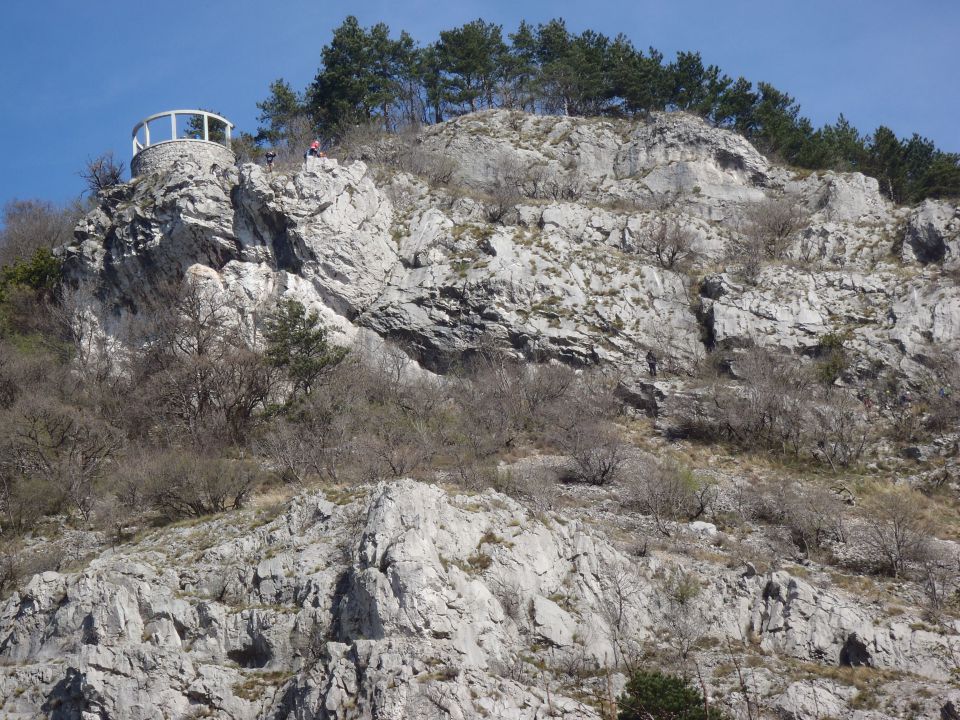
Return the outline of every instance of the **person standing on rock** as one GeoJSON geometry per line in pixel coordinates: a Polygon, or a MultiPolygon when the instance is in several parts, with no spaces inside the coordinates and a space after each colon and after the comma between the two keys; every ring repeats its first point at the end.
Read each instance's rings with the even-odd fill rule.
{"type": "Polygon", "coordinates": [[[321,157],[320,145],[318,140],[314,140],[311,144],[307,152],[307,157],[321,157]]]}
{"type": "Polygon", "coordinates": [[[268,151],[265,155],[267,166],[268,171],[271,172],[273,171],[273,163],[276,157],[276,153],[273,151],[268,151]]]}
{"type": "Polygon", "coordinates": [[[646,354],[646,361],[648,365],[648,370],[651,377],[657,377],[658,360],[656,356],[652,350],[648,350],[646,354]]]}

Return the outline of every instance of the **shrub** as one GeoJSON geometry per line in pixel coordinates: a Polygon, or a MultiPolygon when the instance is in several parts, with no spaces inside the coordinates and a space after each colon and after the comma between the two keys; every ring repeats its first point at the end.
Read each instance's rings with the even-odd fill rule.
{"type": "MultiPolygon", "coordinates": [[[[125,169],[124,163],[115,161],[112,151],[108,151],[95,158],[88,159],[85,166],[79,173],[85,184],[89,193],[95,195],[104,190],[120,184],[125,169]]],[[[211,134],[213,131],[213,123],[218,121],[211,121],[211,134]]],[[[199,115],[194,117],[199,119],[199,115]]]]}
{"type": "Polygon", "coordinates": [[[816,366],[816,373],[819,380],[826,385],[833,384],[849,368],[849,361],[844,344],[844,337],[837,333],[827,333],[821,337],[816,350],[818,358],[816,366]]]}
{"type": "Polygon", "coordinates": [[[619,479],[628,456],[628,447],[621,438],[616,428],[603,421],[588,418],[584,421],[576,423],[556,436],[556,440],[561,448],[569,457],[571,465],[568,476],[571,480],[599,486],[615,482],[619,479]]]}
{"type": "Polygon", "coordinates": [[[307,400],[274,421],[256,442],[259,451],[269,459],[284,481],[303,485],[311,477],[338,481],[341,468],[349,458],[351,450],[350,438],[350,410],[356,400],[352,384],[346,374],[332,376],[330,382],[314,391],[307,400]]]}
{"type": "Polygon", "coordinates": [[[703,439],[726,441],[745,449],[777,451],[782,455],[811,458],[834,468],[847,467],[859,460],[868,447],[872,435],[864,407],[845,390],[819,386],[811,372],[789,356],[779,356],[762,349],[754,348],[737,357],[731,364],[740,384],[718,379],[692,402],[685,402],[672,412],[675,432],[703,439]]]}
{"type": "Polygon", "coordinates": [[[786,255],[800,230],[809,223],[809,214],[806,209],[786,198],[769,198],[748,209],[745,215],[745,222],[731,244],[728,253],[732,261],[739,264],[741,273],[748,282],[755,283],[765,259],[781,259],[786,255]]]}
{"type": "Polygon", "coordinates": [[[0,236],[0,266],[12,265],[20,261],[27,261],[37,250],[55,248],[70,239],[77,217],[77,208],[60,208],[46,201],[34,200],[12,200],[4,205],[0,213],[2,217],[0,236]]]}
{"type": "Polygon", "coordinates": [[[55,340],[51,309],[63,272],[62,263],[46,246],[37,249],[29,259],[22,259],[0,269],[0,334],[15,334],[26,335],[37,334],[46,335],[46,340],[55,340]]]}
{"type": "Polygon", "coordinates": [[[703,515],[712,501],[714,493],[713,486],[703,483],[695,477],[690,470],[671,462],[651,461],[641,472],[634,488],[632,501],[641,511],[652,517],[659,532],[670,537],[669,522],[676,520],[693,520],[703,515]]]}
{"type": "Polygon", "coordinates": [[[799,231],[809,223],[809,212],[795,201],[785,198],[768,198],[750,209],[747,214],[748,224],[746,234],[751,247],[761,251],[764,256],[773,259],[782,259],[799,231]]]}
{"type": "Polygon", "coordinates": [[[918,492],[909,489],[897,487],[884,490],[868,499],[865,505],[866,532],[864,539],[880,570],[895,577],[903,576],[910,563],[922,559],[929,545],[930,530],[923,513],[924,499],[918,492]]]}
{"type": "Polygon", "coordinates": [[[810,411],[808,415],[808,427],[804,429],[804,435],[808,437],[805,443],[815,459],[829,465],[831,469],[848,468],[859,460],[865,451],[872,436],[872,431],[862,404],[848,393],[840,391],[834,392],[827,389],[810,397],[810,411]]]}
{"type": "Polygon", "coordinates": [[[719,709],[711,707],[701,692],[692,686],[685,679],[655,671],[637,671],[628,681],[625,692],[619,699],[619,707],[618,720],[723,720],[725,716],[719,709]]]}
{"type": "Polygon", "coordinates": [[[117,432],[98,418],[73,407],[52,402],[49,398],[30,398],[15,409],[15,439],[12,450],[16,466],[24,478],[45,483],[49,491],[57,493],[62,502],[77,510],[85,521],[89,519],[96,497],[96,486],[120,446],[120,438],[117,432]]]}
{"type": "Polygon", "coordinates": [[[171,449],[154,453],[144,458],[136,474],[141,493],[155,508],[170,518],[194,516],[198,517],[230,509],[241,508],[259,483],[261,473],[248,462],[203,457],[182,449],[171,449]]]}
{"type": "Polygon", "coordinates": [[[158,433],[167,443],[176,444],[186,441],[198,447],[245,443],[263,410],[275,396],[280,372],[232,325],[224,299],[187,279],[178,286],[158,295],[156,305],[141,313],[144,337],[140,348],[132,355],[128,391],[137,393],[141,402],[129,404],[126,421],[131,435],[158,433]]]}
{"type": "Polygon", "coordinates": [[[932,385],[929,389],[928,413],[925,419],[926,428],[938,433],[951,433],[960,417],[960,361],[958,361],[958,348],[948,346],[932,358],[933,374],[932,385]]]}
{"type": "Polygon", "coordinates": [[[62,262],[54,256],[49,248],[41,247],[35,251],[29,259],[19,260],[11,265],[5,266],[0,271],[0,300],[5,300],[11,289],[18,287],[32,291],[44,297],[51,297],[59,284],[62,276],[62,262]]]}
{"type": "Polygon", "coordinates": [[[667,216],[655,219],[647,228],[640,242],[642,248],[655,257],[662,268],[669,269],[683,265],[693,254],[693,244],[695,237],[691,231],[683,226],[676,216],[667,216]]]}

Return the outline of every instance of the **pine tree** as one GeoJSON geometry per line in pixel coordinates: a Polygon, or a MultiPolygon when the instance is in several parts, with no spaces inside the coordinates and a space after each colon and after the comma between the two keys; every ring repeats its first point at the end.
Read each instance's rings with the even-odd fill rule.
{"type": "Polygon", "coordinates": [[[452,30],[441,31],[439,40],[435,46],[437,69],[440,75],[441,92],[445,100],[461,111],[472,112],[483,107],[493,107],[495,103],[495,92],[502,75],[508,54],[507,47],[502,38],[502,27],[479,19],[452,30]]]}
{"type": "Polygon", "coordinates": [[[267,321],[264,334],[267,344],[266,358],[270,364],[285,371],[293,386],[293,398],[300,394],[308,395],[316,381],[327,368],[338,363],[345,356],[345,349],[328,343],[326,330],[322,325],[316,312],[307,313],[305,307],[297,301],[288,299],[280,302],[274,315],[267,321]]]}
{"type": "Polygon", "coordinates": [[[278,145],[289,132],[291,124],[295,119],[304,113],[305,109],[302,99],[292,88],[289,84],[281,78],[272,82],[269,88],[270,94],[268,98],[255,104],[261,112],[257,119],[260,124],[255,137],[256,141],[263,144],[278,145]]]}
{"type": "Polygon", "coordinates": [[[718,708],[708,706],[705,702],[703,694],[681,678],[654,671],[638,671],[628,681],[625,693],[618,701],[619,707],[618,720],[723,720],[725,716],[718,708]]]}

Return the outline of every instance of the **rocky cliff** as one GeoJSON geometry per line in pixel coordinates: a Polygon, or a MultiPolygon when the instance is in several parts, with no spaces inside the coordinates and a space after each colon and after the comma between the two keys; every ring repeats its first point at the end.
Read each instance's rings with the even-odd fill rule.
{"type": "Polygon", "coordinates": [[[887,717],[879,712],[848,710],[849,702],[874,697],[870,682],[858,689],[817,673],[816,667],[874,667],[895,718],[919,697],[919,717],[929,717],[947,701],[960,702],[960,690],[949,688],[960,646],[955,638],[921,629],[907,617],[884,617],[871,605],[838,590],[826,590],[784,570],[759,574],[727,551],[727,568],[696,557],[717,544],[690,531],[684,553],[636,556],[608,541],[595,521],[533,511],[499,493],[459,494],[407,480],[344,494],[304,493],[278,512],[268,507],[146,534],[140,541],[104,554],[79,572],[39,574],[0,608],[0,689],[5,717],[108,718],[216,717],[221,718],[596,718],[625,684],[616,663],[676,653],[678,643],[696,643],[701,671],[711,676],[731,712],[745,715],[746,700],[779,717],[887,717]],[[745,644],[749,685],[740,685],[729,664],[745,644]],[[696,577],[697,592],[678,600],[677,579],[696,577]]]}
{"type": "Polygon", "coordinates": [[[332,159],[311,159],[301,171],[268,175],[257,165],[216,169],[207,174],[182,163],[165,175],[148,175],[106,193],[78,230],[78,241],[67,250],[73,280],[98,286],[97,322],[108,335],[120,336],[124,321],[164,282],[191,272],[224,296],[242,323],[251,328],[281,296],[295,297],[317,311],[347,339],[362,334],[401,340],[424,366],[441,370],[481,344],[494,342],[531,358],[556,358],[576,363],[607,362],[631,371],[648,347],[668,357],[675,371],[689,372],[704,355],[705,343],[738,346],[755,344],[792,350],[812,349],[828,333],[847,333],[862,363],[877,362],[915,374],[934,344],[943,347],[960,340],[960,288],[949,279],[960,252],[960,216],[953,204],[929,201],[914,209],[894,207],[881,196],[876,181],[859,174],[822,173],[802,177],[770,164],[744,139],[683,114],[659,114],[643,124],[533,116],[492,110],[426,129],[405,148],[363,147],[354,154],[375,161],[385,154],[403,160],[373,173],[361,160],[343,165],[332,159]],[[779,262],[766,263],[753,282],[744,282],[730,266],[731,249],[743,239],[745,218],[771,198],[790,203],[806,214],[803,230],[791,236],[779,262]],[[653,236],[666,225],[689,243],[688,263],[670,268],[656,258],[653,236]]]}
{"type": "MultiPolygon", "coordinates": [[[[132,542],[95,552],[75,570],[37,574],[0,607],[0,696],[5,717],[104,718],[601,718],[608,714],[630,667],[669,659],[707,677],[719,703],[734,717],[827,718],[933,717],[959,703],[960,621],[927,624],[916,585],[890,582],[871,590],[794,552],[767,553],[784,545],[782,529],[674,523],[665,543],[618,488],[599,492],[562,485],[543,503],[403,480],[346,490],[306,491],[284,501],[142,533],[132,542]]],[[[293,298],[319,313],[338,341],[374,347],[395,340],[428,371],[443,373],[481,348],[500,347],[522,358],[615,369],[628,398],[655,414],[666,394],[690,392],[710,350],[762,346],[803,358],[841,336],[851,359],[846,382],[885,369],[918,386],[935,362],[960,341],[960,210],[948,201],[898,208],[884,199],[875,180],[859,174],[798,174],[774,165],[742,138],[684,114],[654,114],[645,122],[572,119],[490,110],[402,136],[374,139],[344,149],[342,156],[268,173],[258,165],[201,169],[184,162],[103,192],[63,255],[84,332],[105,353],[131,343],[138,316],[186,277],[222,301],[235,325],[253,342],[279,298],[293,298]],[[786,207],[794,219],[774,253],[760,259],[749,237],[762,218],[786,207]],[[659,356],[670,381],[651,386],[644,357],[649,349],[659,356]]],[[[739,501],[736,481],[721,485],[717,518],[739,501]]],[[[711,454],[700,469],[715,474],[726,459],[711,454]]]]}

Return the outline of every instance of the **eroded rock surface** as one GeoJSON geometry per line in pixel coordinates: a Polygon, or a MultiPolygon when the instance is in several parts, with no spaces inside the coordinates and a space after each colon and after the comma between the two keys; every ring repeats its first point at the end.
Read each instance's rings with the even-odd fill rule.
{"type": "MultiPolygon", "coordinates": [[[[5,717],[27,718],[44,711],[57,718],[181,718],[192,712],[218,718],[481,718],[600,717],[591,700],[623,685],[623,675],[588,671],[625,660],[668,641],[663,629],[677,625],[677,611],[666,598],[664,579],[677,572],[695,571],[702,588],[685,615],[716,647],[743,642],[748,627],[765,652],[829,666],[860,665],[906,674],[934,689],[950,679],[952,639],[880,617],[841,591],[815,587],[784,572],[753,574],[661,555],[639,558],[622,553],[593,527],[557,516],[538,518],[517,502],[492,491],[463,496],[409,480],[366,489],[332,503],[321,493],[303,493],[266,525],[250,512],[152,533],[139,542],[107,552],[76,573],[38,575],[0,609],[0,689],[5,717]]],[[[817,683],[771,684],[798,718],[814,696],[830,691],[817,683]]],[[[843,703],[856,693],[844,690],[824,704],[843,703]]],[[[705,669],[724,658],[706,658],[705,669]]]]}
{"type": "MultiPolygon", "coordinates": [[[[827,336],[844,339],[852,374],[867,377],[882,367],[918,384],[939,355],[960,343],[957,208],[941,200],[901,209],[884,200],[876,181],[856,173],[795,174],[771,164],[742,138],[683,114],[653,114],[648,122],[554,118],[492,110],[422,130],[412,151],[385,140],[389,152],[414,152],[416,161],[391,165],[312,158],[298,170],[268,174],[255,165],[204,170],[183,163],[105,192],[63,252],[87,331],[112,347],[133,341],[137,320],[187,277],[221,300],[230,321],[252,338],[280,298],[295,298],[319,313],[339,343],[400,340],[424,367],[439,372],[491,343],[531,359],[607,365],[622,371],[621,395],[652,416],[671,404],[695,402],[702,390],[690,382],[709,349],[759,346],[812,356],[827,336]],[[774,198],[801,207],[806,223],[779,257],[748,279],[732,258],[757,207],[774,198]],[[684,233],[692,253],[672,266],[657,256],[651,240],[665,226],[684,233]],[[661,360],[661,378],[648,378],[644,356],[652,348],[661,360]]],[[[767,572],[704,560],[725,537],[715,529],[687,527],[702,553],[635,556],[587,520],[530,511],[502,495],[452,495],[436,487],[405,481],[330,500],[321,493],[303,494],[269,522],[249,512],[164,530],[101,555],[79,572],[38,574],[0,611],[0,697],[8,717],[105,718],[217,717],[226,718],[599,718],[598,700],[621,691],[625,662],[676,650],[678,634],[703,642],[702,667],[732,714],[744,716],[743,689],[729,670],[732,643],[751,666],[751,688],[779,718],[896,717],[921,689],[927,711],[960,701],[949,685],[958,665],[960,628],[933,633],[915,613],[892,617],[854,593],[780,569],[767,572]],[[901,703],[889,710],[861,710],[861,691],[829,675],[841,665],[884,673],[901,703]],[[680,610],[665,587],[679,572],[697,578],[698,598],[680,610]]]]}
{"type": "Polygon", "coordinates": [[[930,200],[913,210],[899,209],[882,199],[876,181],[858,174],[823,173],[800,177],[771,165],[743,138],[682,114],[656,114],[643,123],[546,117],[491,110],[425,129],[415,144],[423,177],[328,159],[310,159],[299,172],[268,174],[255,165],[206,171],[184,164],[109,191],[78,229],[76,242],[65,250],[72,282],[95,289],[97,301],[88,305],[94,328],[121,342],[131,319],[161,291],[189,273],[221,297],[250,336],[280,297],[294,297],[318,312],[341,340],[376,337],[403,341],[427,368],[438,370],[491,342],[534,359],[557,358],[578,364],[603,362],[633,373],[648,348],[659,352],[673,371],[691,372],[712,343],[736,347],[755,344],[801,352],[815,347],[827,333],[848,334],[864,357],[916,374],[935,347],[960,339],[957,283],[938,276],[955,262],[958,221],[953,205],[930,200]],[[756,279],[746,283],[728,258],[755,206],[772,198],[784,198],[807,211],[809,222],[787,250],[786,263],[769,262],[756,279]],[[666,225],[684,232],[693,253],[684,263],[668,268],[656,257],[650,237],[666,225]],[[447,166],[456,190],[429,185],[431,163],[447,166]],[[496,194],[503,187],[517,190],[507,203],[496,194]]]}

